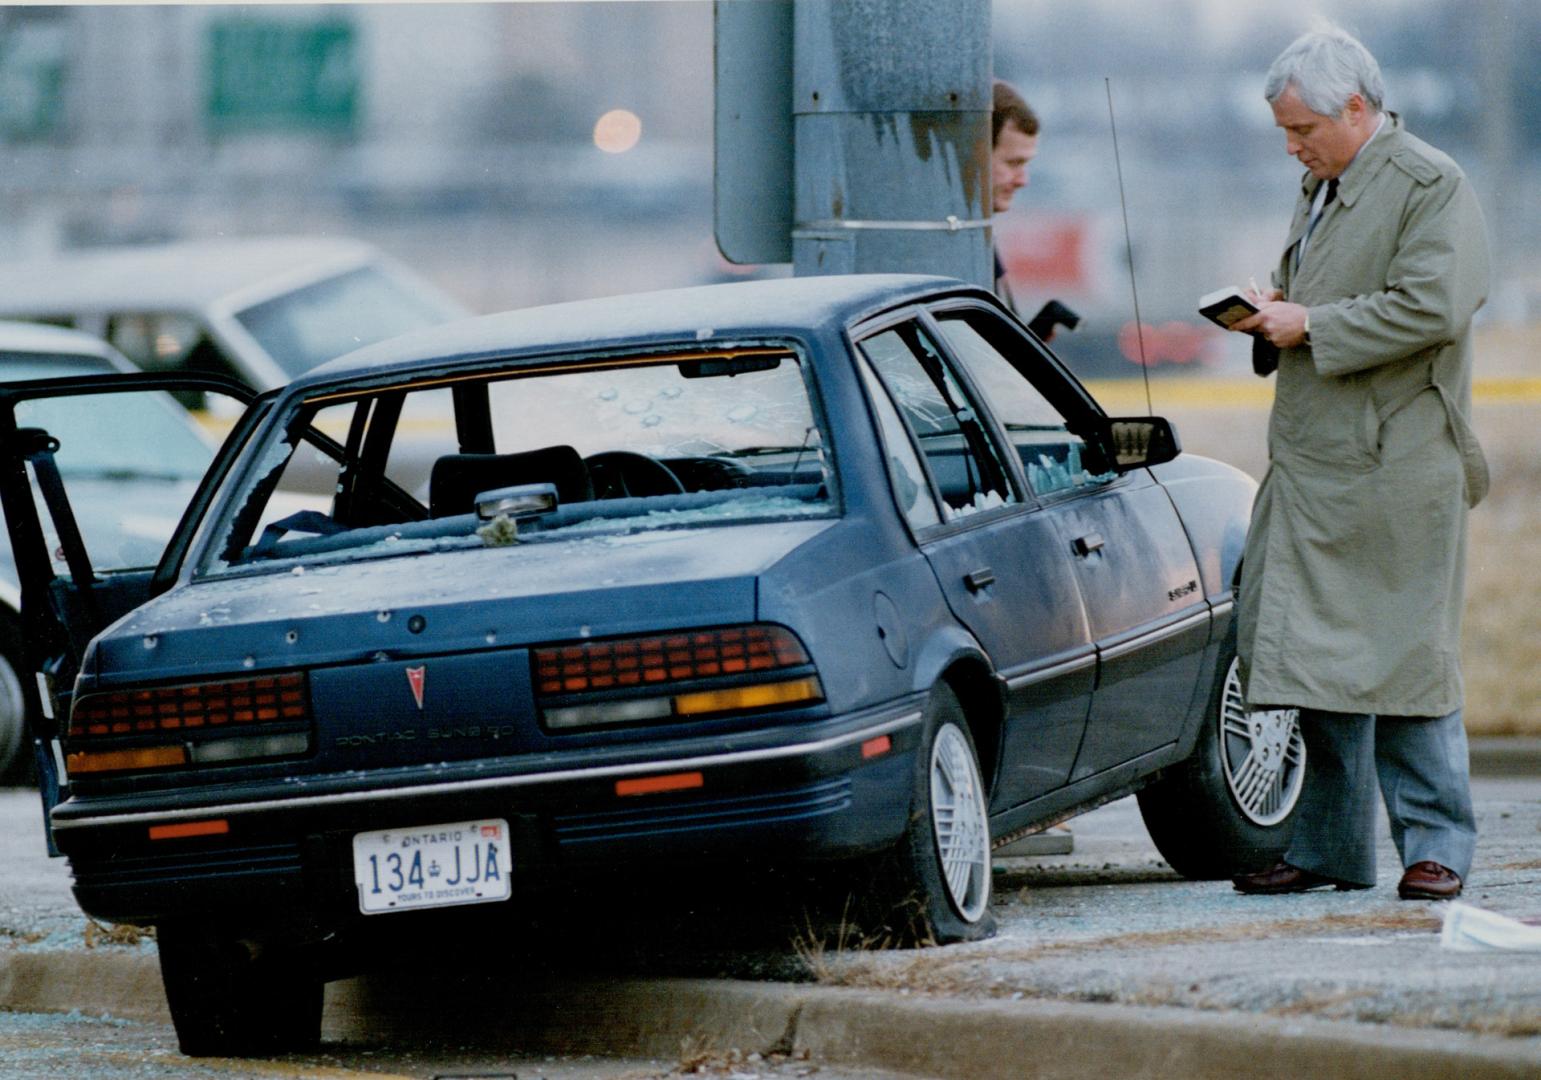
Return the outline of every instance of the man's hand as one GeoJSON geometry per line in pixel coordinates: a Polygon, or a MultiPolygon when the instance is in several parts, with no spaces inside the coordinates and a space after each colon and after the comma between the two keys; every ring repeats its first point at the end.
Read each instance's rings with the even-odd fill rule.
{"type": "Polygon", "coordinates": [[[1258,334],[1280,349],[1294,347],[1304,343],[1307,307],[1280,300],[1268,300],[1262,304],[1258,312],[1231,325],[1229,329],[1234,332],[1244,332],[1258,334]]]}

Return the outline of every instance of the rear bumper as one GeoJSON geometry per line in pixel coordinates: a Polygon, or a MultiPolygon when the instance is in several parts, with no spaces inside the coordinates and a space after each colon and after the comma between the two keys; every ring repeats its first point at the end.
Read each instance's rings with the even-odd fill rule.
{"type": "Polygon", "coordinates": [[[215,791],[111,799],[71,799],[55,809],[52,823],[59,845],[72,862],[77,900],[93,917],[142,923],[195,914],[235,922],[269,922],[280,911],[287,922],[333,925],[358,914],[351,864],[351,837],[358,831],[426,826],[486,817],[507,818],[513,831],[515,890],[529,891],[592,872],[683,861],[835,859],[880,849],[898,839],[907,820],[921,710],[914,699],[881,710],[737,738],[674,744],[667,753],[632,753],[628,759],[547,762],[481,761],[266,785],[262,792],[215,791]],[[700,774],[699,786],[671,793],[619,795],[619,782],[677,774],[700,774]],[[151,827],[223,821],[223,834],[151,841],[151,827]]]}

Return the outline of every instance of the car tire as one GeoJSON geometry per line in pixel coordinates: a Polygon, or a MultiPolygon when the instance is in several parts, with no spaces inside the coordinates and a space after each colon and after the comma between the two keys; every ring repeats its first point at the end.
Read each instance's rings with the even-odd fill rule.
{"type": "Polygon", "coordinates": [[[191,1056],[243,1057],[312,1050],[319,1044],[324,983],[297,952],[266,948],[197,923],[163,923],[157,927],[157,942],[166,997],[182,1053],[191,1056]]]}
{"type": "Polygon", "coordinates": [[[32,755],[29,748],[30,736],[28,721],[35,697],[24,674],[26,670],[22,654],[22,638],[18,623],[7,613],[0,616],[0,780],[19,781],[30,776],[32,769],[32,755]]]}
{"type": "Polygon", "coordinates": [[[871,880],[869,925],[862,927],[869,941],[904,946],[954,943],[989,938],[996,930],[989,908],[992,880],[989,826],[985,788],[974,744],[959,698],[949,685],[939,682],[929,696],[914,765],[911,807],[905,831],[896,847],[884,856],[871,880]]]}
{"type": "Polygon", "coordinates": [[[1298,710],[1246,710],[1242,697],[1232,631],[1192,756],[1138,793],[1138,803],[1150,837],[1168,865],[1191,880],[1217,880],[1270,866],[1282,856],[1288,844],[1306,766],[1304,743],[1299,730],[1298,710]]]}

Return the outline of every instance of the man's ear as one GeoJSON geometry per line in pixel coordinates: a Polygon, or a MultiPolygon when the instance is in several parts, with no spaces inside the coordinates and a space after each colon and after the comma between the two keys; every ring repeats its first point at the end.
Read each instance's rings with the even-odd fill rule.
{"type": "Polygon", "coordinates": [[[1363,96],[1356,92],[1351,94],[1347,100],[1342,114],[1344,119],[1356,124],[1363,120],[1369,112],[1368,105],[1363,96]]]}

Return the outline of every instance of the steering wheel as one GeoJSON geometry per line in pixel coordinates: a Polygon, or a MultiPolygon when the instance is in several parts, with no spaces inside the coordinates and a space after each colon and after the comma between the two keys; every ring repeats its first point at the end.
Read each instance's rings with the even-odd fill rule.
{"type": "Polygon", "coordinates": [[[684,493],[685,489],[678,477],[664,464],[644,454],[626,451],[611,451],[594,454],[584,459],[589,471],[595,499],[654,496],[684,493]]]}

